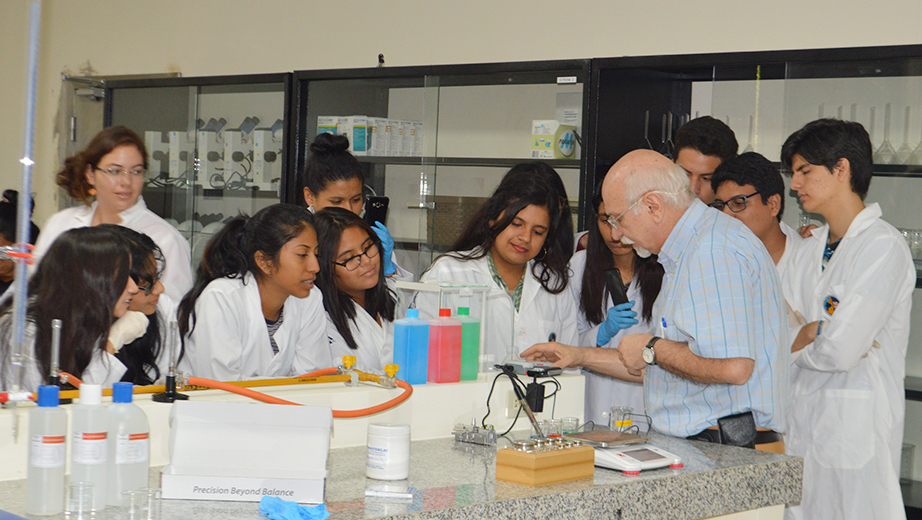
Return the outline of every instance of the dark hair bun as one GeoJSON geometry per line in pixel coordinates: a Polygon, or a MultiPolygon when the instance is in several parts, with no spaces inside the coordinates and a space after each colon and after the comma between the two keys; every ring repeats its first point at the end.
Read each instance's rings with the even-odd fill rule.
{"type": "MultiPolygon", "coordinates": [[[[0,204],[4,203],[15,209],[18,205],[19,194],[17,190],[8,189],[3,191],[2,195],[2,199],[0,199],[0,204]]],[[[31,199],[30,214],[31,215],[34,208],[34,199],[29,198],[31,199]]]]}
{"type": "Polygon", "coordinates": [[[310,146],[310,151],[314,154],[318,154],[329,155],[347,152],[349,147],[349,141],[347,137],[341,135],[337,135],[329,133],[321,133],[316,137],[314,141],[310,146]]]}

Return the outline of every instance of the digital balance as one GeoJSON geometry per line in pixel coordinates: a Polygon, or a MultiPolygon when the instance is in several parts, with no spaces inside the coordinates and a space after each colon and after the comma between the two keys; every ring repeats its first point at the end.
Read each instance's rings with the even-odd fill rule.
{"type": "Polygon", "coordinates": [[[595,447],[595,466],[618,470],[622,471],[626,475],[638,475],[640,471],[668,467],[672,469],[679,469],[683,467],[682,459],[676,455],[654,446],[646,445],[627,445],[605,448],[601,447],[595,447]]]}

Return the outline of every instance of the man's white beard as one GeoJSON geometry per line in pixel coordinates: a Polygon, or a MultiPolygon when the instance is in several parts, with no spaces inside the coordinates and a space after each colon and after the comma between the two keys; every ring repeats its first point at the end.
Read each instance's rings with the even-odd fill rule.
{"type": "Polygon", "coordinates": [[[637,255],[641,258],[646,258],[651,257],[652,253],[641,246],[640,246],[626,236],[622,236],[621,243],[628,245],[632,245],[637,255]]]}

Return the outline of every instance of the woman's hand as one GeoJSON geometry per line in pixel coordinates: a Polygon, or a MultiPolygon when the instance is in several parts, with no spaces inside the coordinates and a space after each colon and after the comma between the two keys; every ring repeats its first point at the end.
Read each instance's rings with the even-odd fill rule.
{"type": "Polygon", "coordinates": [[[638,323],[636,312],[631,310],[636,301],[629,301],[610,308],[606,319],[601,325],[598,331],[596,345],[603,346],[609,343],[614,336],[621,330],[626,329],[638,323]]]}
{"type": "Polygon", "coordinates": [[[148,317],[141,312],[135,311],[127,311],[124,315],[116,320],[109,330],[107,349],[110,353],[115,354],[126,344],[130,343],[141,337],[146,333],[149,321],[148,317]]]}
{"type": "Polygon", "coordinates": [[[396,266],[393,260],[394,241],[386,227],[380,222],[380,221],[376,221],[372,227],[372,228],[382,243],[382,266],[385,276],[392,276],[396,271],[396,266]]]}

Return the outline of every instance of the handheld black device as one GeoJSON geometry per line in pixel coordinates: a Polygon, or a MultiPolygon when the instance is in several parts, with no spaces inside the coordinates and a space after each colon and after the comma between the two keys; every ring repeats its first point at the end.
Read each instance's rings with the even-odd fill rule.
{"type": "Polygon", "coordinates": [[[605,270],[606,286],[615,306],[629,301],[624,287],[619,269],[615,268],[605,270]]]}
{"type": "Polygon", "coordinates": [[[384,225],[389,202],[388,197],[370,197],[365,204],[364,221],[373,227],[375,222],[380,222],[384,225]]]}

